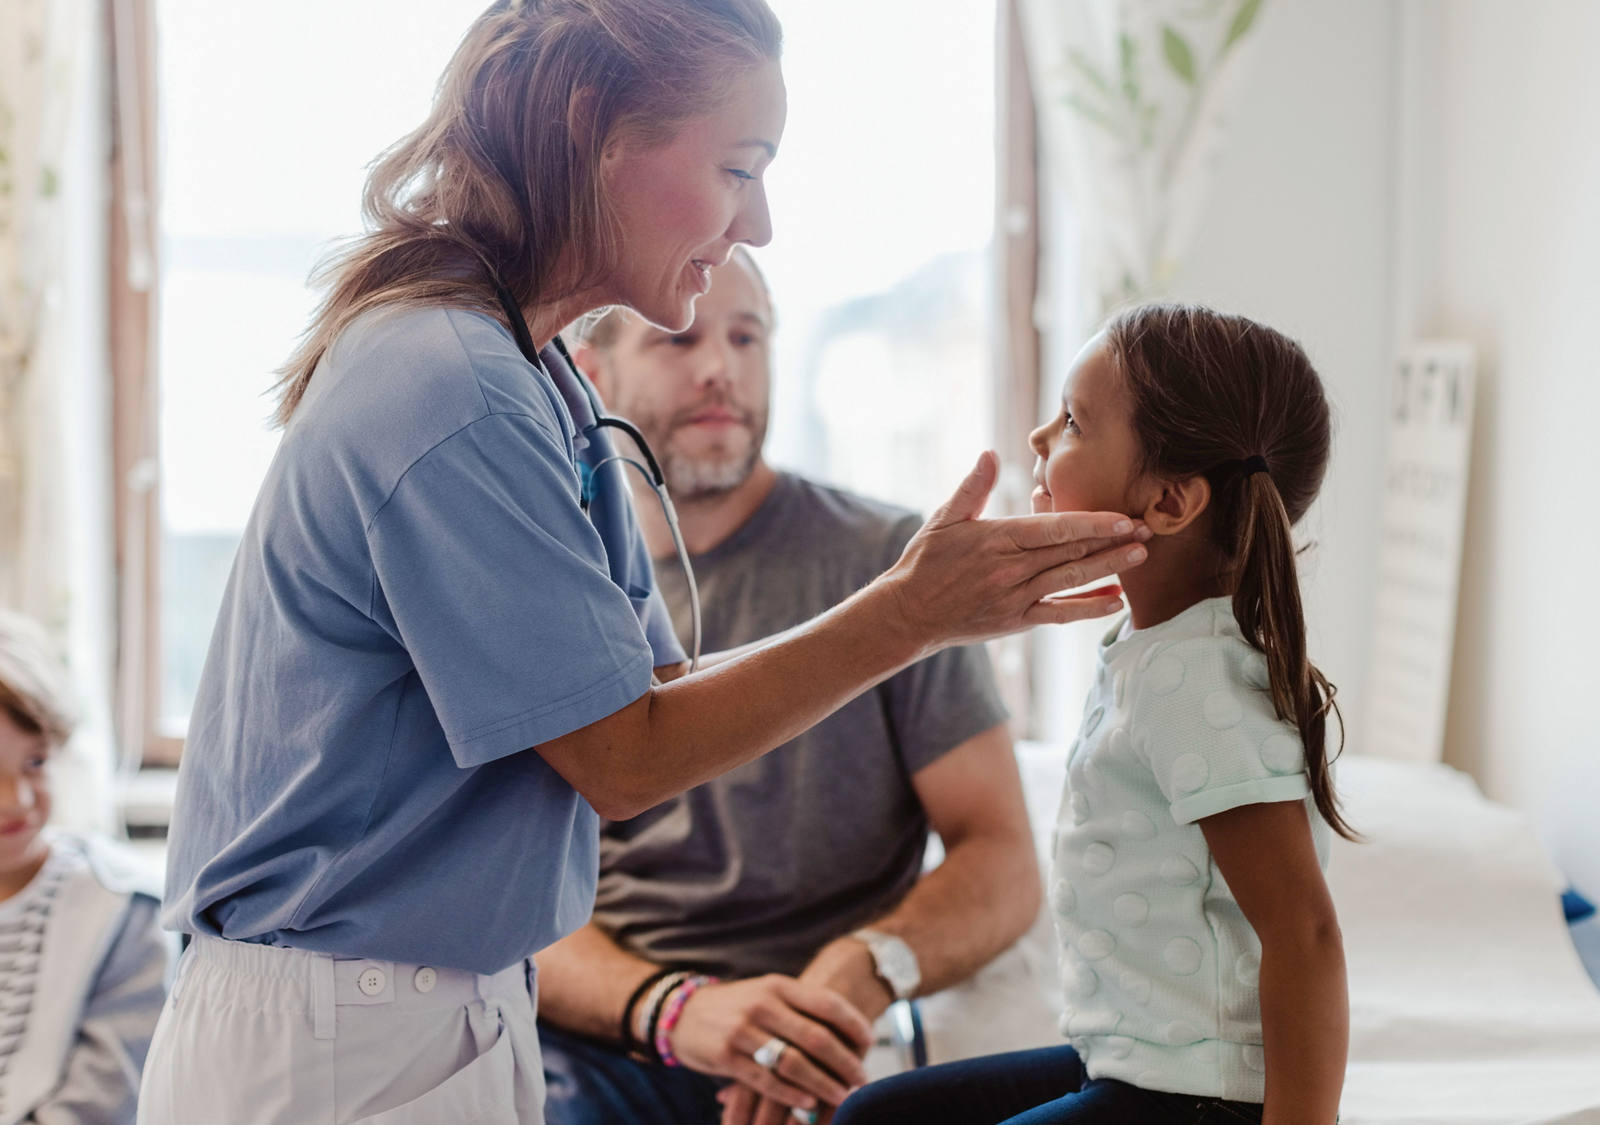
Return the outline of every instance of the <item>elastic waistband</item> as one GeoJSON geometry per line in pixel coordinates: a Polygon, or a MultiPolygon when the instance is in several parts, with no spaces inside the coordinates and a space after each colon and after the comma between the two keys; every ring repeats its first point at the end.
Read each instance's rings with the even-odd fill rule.
{"type": "Polygon", "coordinates": [[[487,976],[462,970],[373,959],[336,957],[331,954],[196,935],[186,955],[193,963],[225,974],[272,980],[296,992],[303,990],[309,1005],[321,1015],[336,1005],[369,1005],[392,1004],[402,1009],[455,1007],[481,1000],[493,1002],[529,994],[529,968],[521,963],[487,976]]]}

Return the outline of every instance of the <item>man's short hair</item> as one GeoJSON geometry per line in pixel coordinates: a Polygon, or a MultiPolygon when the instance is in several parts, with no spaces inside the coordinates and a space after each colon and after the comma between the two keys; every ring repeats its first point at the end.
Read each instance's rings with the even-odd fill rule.
{"type": "Polygon", "coordinates": [[[41,627],[31,619],[7,610],[0,610],[0,711],[27,734],[41,734],[53,745],[62,745],[69,739],[76,725],[77,715],[66,671],[41,627]]]}
{"type": "MultiPolygon", "coordinates": [[[[575,346],[587,346],[604,352],[615,345],[624,317],[632,314],[623,306],[609,306],[585,315],[568,327],[563,334],[575,346]]],[[[758,284],[771,316],[773,303],[770,288],[764,275],[753,256],[743,244],[735,245],[730,261],[736,258],[752,273],[758,284]]]]}

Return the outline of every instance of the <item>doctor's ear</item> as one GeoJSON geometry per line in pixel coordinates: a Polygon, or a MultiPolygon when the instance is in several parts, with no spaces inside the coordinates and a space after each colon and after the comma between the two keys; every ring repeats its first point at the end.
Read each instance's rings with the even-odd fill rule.
{"type": "Polygon", "coordinates": [[[1179,480],[1153,482],[1152,489],[1160,491],[1142,513],[1142,519],[1155,535],[1175,535],[1189,527],[1208,509],[1212,494],[1209,481],[1203,476],[1197,475],[1179,480]]]}

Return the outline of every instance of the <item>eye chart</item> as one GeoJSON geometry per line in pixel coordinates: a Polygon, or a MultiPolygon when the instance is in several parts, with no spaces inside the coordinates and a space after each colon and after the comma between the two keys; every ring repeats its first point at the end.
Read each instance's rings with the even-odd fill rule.
{"type": "Polygon", "coordinates": [[[1367,724],[1360,751],[1379,756],[1420,761],[1440,761],[1449,695],[1469,468],[1476,365],[1472,346],[1460,341],[1420,342],[1402,354],[1396,366],[1391,392],[1373,645],[1369,669],[1367,724]]]}

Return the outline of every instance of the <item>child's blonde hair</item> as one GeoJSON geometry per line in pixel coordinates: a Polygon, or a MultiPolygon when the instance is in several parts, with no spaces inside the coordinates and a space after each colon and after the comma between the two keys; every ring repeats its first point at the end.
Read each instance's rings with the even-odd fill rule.
{"type": "Polygon", "coordinates": [[[0,609],[0,711],[27,734],[41,734],[55,747],[67,742],[77,724],[77,712],[66,670],[42,628],[31,619],[11,611],[0,609]]]}

